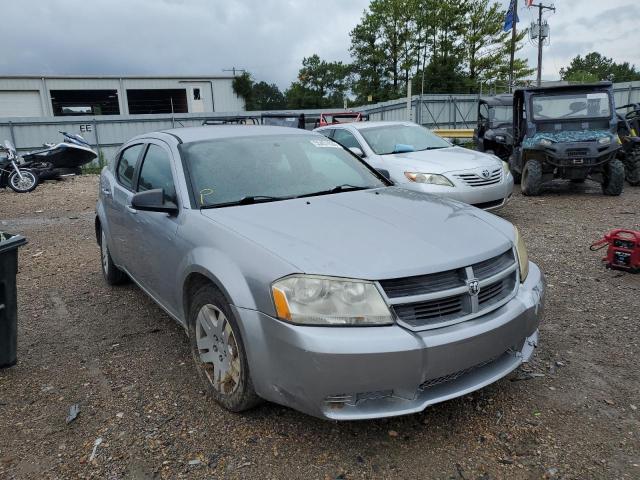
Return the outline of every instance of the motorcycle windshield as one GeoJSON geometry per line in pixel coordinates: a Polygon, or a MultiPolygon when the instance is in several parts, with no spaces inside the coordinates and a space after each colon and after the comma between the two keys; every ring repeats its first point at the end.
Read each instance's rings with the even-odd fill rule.
{"type": "Polygon", "coordinates": [[[15,152],[15,148],[11,141],[7,140],[5,140],[4,143],[5,148],[10,151],[15,152]]]}

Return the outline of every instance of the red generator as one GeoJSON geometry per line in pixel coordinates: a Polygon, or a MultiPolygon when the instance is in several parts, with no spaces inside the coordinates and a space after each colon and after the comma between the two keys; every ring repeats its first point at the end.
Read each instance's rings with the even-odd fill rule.
{"type": "Polygon", "coordinates": [[[621,229],[616,229],[609,232],[600,240],[591,245],[590,249],[593,251],[601,249],[608,245],[607,254],[603,259],[607,268],[627,271],[632,273],[636,273],[640,272],[640,232],[636,231],[621,229]]]}

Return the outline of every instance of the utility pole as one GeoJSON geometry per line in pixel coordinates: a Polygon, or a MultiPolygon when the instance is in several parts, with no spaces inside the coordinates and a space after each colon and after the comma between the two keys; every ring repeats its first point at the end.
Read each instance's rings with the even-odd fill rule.
{"type": "Polygon", "coordinates": [[[542,21],[543,10],[549,10],[555,12],[555,6],[547,6],[540,3],[538,4],[532,4],[530,5],[539,9],[538,15],[537,30],[533,29],[532,38],[537,38],[538,44],[538,55],[537,78],[537,86],[541,86],[542,60],[542,54],[543,42],[549,35],[548,24],[543,26],[542,21]]]}

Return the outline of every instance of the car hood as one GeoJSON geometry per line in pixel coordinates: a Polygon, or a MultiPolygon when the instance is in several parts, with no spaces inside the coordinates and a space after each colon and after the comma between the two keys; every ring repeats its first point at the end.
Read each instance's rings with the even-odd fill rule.
{"type": "Polygon", "coordinates": [[[447,148],[392,154],[381,157],[386,160],[393,160],[402,164],[403,167],[414,171],[426,173],[434,173],[438,174],[453,171],[476,169],[480,167],[492,167],[501,166],[501,161],[491,155],[460,147],[447,147],[447,148]]]}
{"type": "Polygon", "coordinates": [[[613,138],[613,134],[608,130],[564,130],[566,131],[550,132],[539,132],[527,138],[523,141],[524,147],[531,147],[537,145],[541,140],[545,139],[550,141],[559,143],[574,142],[589,142],[608,137],[613,138]]]}
{"type": "Polygon", "coordinates": [[[459,202],[396,187],[350,192],[259,204],[202,210],[203,215],[275,254],[290,264],[293,272],[376,280],[436,272],[468,265],[486,259],[503,252],[512,245],[513,227],[503,219],[459,202]]]}

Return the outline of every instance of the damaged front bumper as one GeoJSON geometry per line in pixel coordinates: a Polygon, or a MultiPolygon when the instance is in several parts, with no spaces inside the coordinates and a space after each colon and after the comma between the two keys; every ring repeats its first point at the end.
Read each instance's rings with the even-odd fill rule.
{"type": "Polygon", "coordinates": [[[486,315],[469,321],[442,328],[418,332],[411,332],[399,326],[346,328],[297,326],[288,324],[256,311],[236,308],[246,348],[252,380],[257,393],[265,399],[288,406],[317,417],[338,420],[353,420],[395,416],[418,412],[430,405],[463,395],[497,381],[530,359],[538,342],[538,327],[543,315],[545,284],[543,275],[535,264],[530,263],[529,275],[510,302],[486,315]]]}

